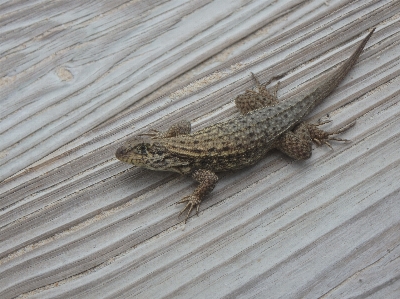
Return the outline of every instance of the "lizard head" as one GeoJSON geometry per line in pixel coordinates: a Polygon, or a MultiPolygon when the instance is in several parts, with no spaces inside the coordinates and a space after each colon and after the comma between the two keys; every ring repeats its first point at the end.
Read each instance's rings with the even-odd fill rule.
{"type": "Polygon", "coordinates": [[[173,171],[181,173],[182,172],[181,167],[187,165],[187,161],[182,161],[170,153],[165,146],[164,146],[159,142],[147,137],[136,137],[125,142],[122,146],[118,148],[115,154],[120,161],[132,164],[136,166],[159,171],[173,171]]]}

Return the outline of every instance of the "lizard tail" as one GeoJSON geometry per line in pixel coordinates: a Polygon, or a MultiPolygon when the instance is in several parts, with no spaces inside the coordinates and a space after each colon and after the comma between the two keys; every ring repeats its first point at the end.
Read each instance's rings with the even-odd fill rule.
{"type": "Polygon", "coordinates": [[[333,74],[329,75],[329,77],[325,79],[323,83],[316,88],[309,96],[315,99],[315,100],[310,106],[305,114],[307,114],[324,99],[331,94],[334,90],[344,78],[354,65],[364,48],[366,44],[375,30],[375,27],[370,32],[359,45],[355,51],[333,74]]]}
{"type": "Polygon", "coordinates": [[[336,75],[330,82],[334,87],[333,86],[333,90],[342,80],[345,76],[350,70],[353,67],[364,48],[366,44],[374,32],[376,28],[373,28],[371,31],[364,39],[357,48],[355,52],[347,60],[337,71],[336,75]]]}

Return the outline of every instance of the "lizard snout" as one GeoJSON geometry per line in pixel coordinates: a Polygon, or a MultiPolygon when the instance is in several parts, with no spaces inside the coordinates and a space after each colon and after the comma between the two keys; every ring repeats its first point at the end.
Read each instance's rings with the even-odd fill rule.
{"type": "Polygon", "coordinates": [[[123,161],[125,160],[126,154],[126,149],[123,147],[119,147],[116,151],[115,155],[118,160],[123,161]]]}

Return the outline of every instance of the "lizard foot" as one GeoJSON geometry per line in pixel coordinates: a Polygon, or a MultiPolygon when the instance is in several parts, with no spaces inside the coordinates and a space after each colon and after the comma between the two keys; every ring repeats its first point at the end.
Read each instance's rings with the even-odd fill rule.
{"type": "Polygon", "coordinates": [[[189,216],[193,208],[196,207],[196,213],[198,216],[199,208],[201,201],[199,197],[195,195],[191,195],[183,198],[179,201],[175,203],[178,204],[187,202],[186,206],[182,209],[178,216],[179,217],[184,211],[188,209],[188,212],[184,222],[186,223],[189,216]]]}
{"type": "Polygon", "coordinates": [[[321,144],[325,144],[328,146],[332,149],[332,147],[329,141],[332,140],[338,141],[349,142],[350,140],[339,138],[331,135],[336,135],[341,133],[347,130],[356,124],[353,122],[343,127],[336,131],[332,132],[327,132],[317,128],[316,127],[329,122],[331,121],[325,121],[325,122],[317,124],[318,125],[311,125],[311,127],[309,127],[311,137],[314,143],[315,143],[319,146],[323,145],[321,144]]]}

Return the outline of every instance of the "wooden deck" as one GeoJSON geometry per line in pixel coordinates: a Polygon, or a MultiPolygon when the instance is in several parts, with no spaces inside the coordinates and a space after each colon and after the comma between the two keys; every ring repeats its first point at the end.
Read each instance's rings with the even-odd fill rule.
{"type": "Polygon", "coordinates": [[[0,298],[389,298],[400,297],[400,1],[379,0],[361,1],[172,0],[168,1],[61,1],[33,0],[29,1],[2,1],[0,8],[0,298]],[[333,121],[323,128],[334,129],[356,120],[357,124],[342,136],[353,142],[314,149],[311,159],[299,163],[275,151],[258,164],[243,170],[219,174],[220,182],[201,206],[200,218],[193,215],[185,225],[177,215],[181,208],[174,203],[191,192],[196,185],[191,179],[174,174],[139,169],[119,162],[113,155],[119,144],[129,137],[152,128],[165,129],[174,121],[190,119],[195,130],[238,114],[232,101],[237,95],[254,86],[250,76],[253,71],[263,83],[273,76],[281,76],[280,99],[304,91],[352,53],[356,45],[373,26],[377,28],[355,67],[335,92],[310,115],[311,122],[328,116],[333,121]]]}

